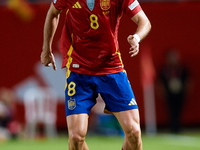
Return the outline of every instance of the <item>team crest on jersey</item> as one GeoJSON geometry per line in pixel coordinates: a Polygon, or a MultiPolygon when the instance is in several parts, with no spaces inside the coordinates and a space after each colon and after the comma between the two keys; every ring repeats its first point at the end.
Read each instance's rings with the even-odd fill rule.
{"type": "Polygon", "coordinates": [[[68,109],[72,110],[76,108],[76,100],[75,99],[71,99],[71,97],[68,101],[68,109]]]}
{"type": "Polygon", "coordinates": [[[110,0],[100,0],[100,5],[101,9],[105,11],[109,9],[111,5],[110,2],[110,0]]]}

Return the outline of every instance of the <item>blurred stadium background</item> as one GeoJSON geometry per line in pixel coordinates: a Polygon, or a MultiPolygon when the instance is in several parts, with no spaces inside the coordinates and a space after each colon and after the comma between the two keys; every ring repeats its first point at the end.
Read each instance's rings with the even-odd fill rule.
{"type": "MultiPolygon", "coordinates": [[[[147,80],[154,83],[154,99],[149,107],[155,109],[150,111],[151,115],[145,114],[146,110],[143,85],[145,78],[142,66],[142,62],[149,63],[143,59],[142,54],[130,59],[128,52],[129,46],[126,40],[129,33],[134,33],[136,27],[127,16],[123,16],[121,22],[119,32],[119,41],[123,62],[128,73],[128,76],[137,100],[140,110],[141,124],[143,135],[143,139],[144,149],[151,149],[192,150],[200,149],[199,140],[200,142],[200,105],[199,100],[200,94],[198,86],[200,83],[200,71],[199,67],[200,61],[200,44],[199,40],[200,30],[200,0],[139,0],[140,4],[152,23],[152,30],[148,36],[140,46],[140,52],[144,51],[148,51],[152,66],[145,69],[149,70],[147,80]],[[172,134],[169,129],[170,124],[169,117],[169,111],[165,100],[160,94],[160,86],[158,82],[158,74],[159,70],[163,64],[166,52],[168,47],[174,47],[180,55],[181,61],[187,66],[189,73],[189,89],[187,93],[181,118],[181,132],[178,134],[172,134]],[[149,126],[147,117],[153,118],[153,127],[152,132],[146,132],[149,126]],[[156,74],[151,76],[150,74],[156,74]]],[[[1,70],[0,75],[1,101],[3,97],[7,97],[8,99],[12,99],[12,107],[14,112],[12,117],[15,123],[10,125],[9,130],[14,133],[17,132],[17,140],[11,141],[4,135],[4,131],[0,129],[0,148],[6,150],[17,149],[53,149],[57,148],[62,150],[67,149],[67,132],[65,118],[64,96],[65,78],[65,69],[60,69],[62,58],[59,52],[59,39],[64,21],[65,13],[62,13],[58,29],[54,39],[53,48],[53,52],[55,53],[58,70],[56,72],[49,68],[43,67],[40,63],[40,54],[42,49],[43,31],[43,27],[46,14],[50,4],[51,0],[0,0],[0,66],[1,70]],[[27,90],[32,89],[39,89],[41,88],[51,88],[56,94],[56,104],[54,120],[50,122],[55,126],[58,133],[58,138],[56,133],[52,133],[56,138],[47,140],[45,137],[44,124],[40,120],[37,125],[36,140],[27,139],[26,131],[27,125],[26,114],[27,114],[24,101],[27,90]],[[6,96],[2,96],[4,91],[6,96]]],[[[92,111],[89,122],[88,136],[86,140],[90,148],[96,150],[105,149],[120,149],[123,141],[123,134],[116,120],[110,115],[106,116],[101,113],[102,109],[101,100],[97,108],[92,111]]],[[[4,109],[0,108],[0,113],[4,109]]]]}

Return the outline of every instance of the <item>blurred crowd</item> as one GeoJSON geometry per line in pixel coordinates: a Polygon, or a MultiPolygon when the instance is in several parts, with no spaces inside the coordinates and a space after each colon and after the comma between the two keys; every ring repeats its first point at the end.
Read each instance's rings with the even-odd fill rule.
{"type": "Polygon", "coordinates": [[[19,133],[20,127],[18,123],[15,119],[15,101],[15,97],[14,93],[11,89],[5,88],[1,88],[0,91],[0,140],[5,139],[12,138],[16,138],[17,134],[19,133]]]}
{"type": "Polygon", "coordinates": [[[14,91],[10,89],[3,87],[0,90],[0,141],[10,139],[15,139],[22,136],[24,137],[33,139],[39,136],[45,137],[52,138],[57,136],[56,122],[57,116],[57,97],[55,92],[53,89],[45,87],[29,88],[25,91],[23,100],[25,115],[20,117],[25,117],[25,121],[24,125],[23,125],[16,120],[16,115],[18,115],[16,108],[16,98],[17,98],[14,91]]]}
{"type": "Polygon", "coordinates": [[[181,61],[180,54],[179,54],[177,49],[173,47],[167,49],[165,57],[165,62],[161,68],[158,74],[160,80],[159,93],[162,97],[163,100],[165,100],[165,103],[168,107],[170,125],[169,125],[171,132],[175,133],[179,133],[181,130],[181,118],[183,110],[185,103],[186,97],[188,93],[189,87],[189,71],[185,64],[181,61]]]}

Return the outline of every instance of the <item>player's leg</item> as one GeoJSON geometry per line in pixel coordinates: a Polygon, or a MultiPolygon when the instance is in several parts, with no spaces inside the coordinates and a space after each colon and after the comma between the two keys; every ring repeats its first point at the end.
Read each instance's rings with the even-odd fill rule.
{"type": "Polygon", "coordinates": [[[141,130],[140,127],[139,114],[138,109],[134,109],[130,110],[118,112],[112,113],[115,115],[119,122],[122,127],[123,131],[124,131],[125,135],[123,146],[122,145],[123,150],[142,150],[141,130]]]}
{"type": "Polygon", "coordinates": [[[69,139],[69,145],[68,143],[69,150],[89,150],[89,149],[85,141],[85,137],[87,132],[88,124],[88,114],[78,114],[76,115],[70,115],[66,117],[68,129],[69,139]]]}
{"type": "Polygon", "coordinates": [[[100,75],[99,87],[101,95],[104,100],[106,104],[106,105],[105,109],[111,112],[115,115],[122,127],[125,133],[125,138],[124,142],[123,147],[124,150],[142,150],[141,132],[139,122],[139,115],[138,108],[132,89],[127,77],[125,71],[114,74],[106,75],[103,79],[100,75]]]}
{"type": "Polygon", "coordinates": [[[85,141],[85,137],[87,132],[88,124],[88,115],[90,114],[91,108],[95,105],[96,101],[97,94],[94,89],[95,89],[93,82],[93,76],[83,75],[73,72],[71,72],[67,78],[66,88],[65,93],[65,103],[66,119],[68,128],[69,136],[69,150],[88,150],[88,147],[85,141]]]}

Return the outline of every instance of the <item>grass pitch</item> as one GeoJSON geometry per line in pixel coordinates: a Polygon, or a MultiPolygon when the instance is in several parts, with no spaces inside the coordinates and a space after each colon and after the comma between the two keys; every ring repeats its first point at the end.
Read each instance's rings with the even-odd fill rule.
{"type": "MultiPolygon", "coordinates": [[[[143,149],[146,150],[200,150],[200,133],[197,133],[193,134],[184,134],[178,135],[164,134],[160,134],[149,136],[148,136],[144,134],[142,135],[143,143],[143,149]]],[[[39,139],[33,140],[23,139],[19,139],[11,141],[5,141],[0,143],[0,150],[57,150],[68,150],[68,140],[67,136],[65,137],[64,138],[63,136],[55,139],[39,139]]],[[[121,150],[121,146],[123,142],[123,138],[119,136],[89,136],[89,134],[86,138],[86,141],[88,145],[90,150],[121,150]]]]}

